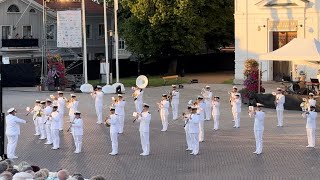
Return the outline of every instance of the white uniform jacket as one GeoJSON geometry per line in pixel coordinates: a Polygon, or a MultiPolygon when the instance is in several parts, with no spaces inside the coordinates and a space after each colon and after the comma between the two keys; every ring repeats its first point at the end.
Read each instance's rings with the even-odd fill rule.
{"type": "Polygon", "coordinates": [[[276,101],[277,105],[276,106],[276,110],[284,110],[285,96],[282,94],[277,94],[276,97],[276,101]]]}
{"type": "Polygon", "coordinates": [[[205,116],[204,111],[206,107],[206,105],[203,101],[197,104],[199,105],[195,106],[197,107],[197,112],[199,115],[200,120],[204,120],[205,117],[203,116],[205,116]]]}
{"type": "Polygon", "coordinates": [[[59,124],[60,116],[58,111],[55,111],[51,113],[51,117],[52,116],[50,119],[51,123],[51,129],[58,130],[59,128],[59,124]]]}
{"type": "Polygon", "coordinates": [[[240,98],[238,99],[234,99],[232,102],[232,111],[235,112],[239,112],[237,113],[241,112],[241,102],[240,98]]]}
{"type": "Polygon", "coordinates": [[[169,101],[165,100],[163,100],[159,103],[161,103],[160,108],[161,111],[167,113],[168,113],[168,109],[170,106],[169,101]]]}
{"type": "Polygon", "coordinates": [[[307,121],[306,126],[306,128],[315,129],[316,129],[316,122],[317,116],[317,112],[311,111],[309,111],[309,114],[306,114],[307,121]]]}
{"type": "Polygon", "coordinates": [[[179,104],[179,99],[180,95],[179,91],[175,90],[174,90],[170,93],[172,93],[172,99],[171,103],[174,104],[179,104]]]}
{"type": "Polygon", "coordinates": [[[189,126],[188,124],[189,131],[187,132],[192,133],[199,133],[199,120],[200,122],[199,116],[201,115],[197,114],[192,114],[191,117],[188,122],[189,126]]]}
{"type": "Polygon", "coordinates": [[[207,96],[204,96],[204,101],[206,104],[207,105],[211,105],[212,98],[213,94],[211,91],[206,91],[205,95],[207,96]]]}
{"type": "Polygon", "coordinates": [[[103,105],[103,95],[104,95],[102,91],[96,91],[96,93],[93,93],[92,96],[95,100],[95,105],[103,105]]]}
{"type": "Polygon", "coordinates": [[[114,104],[115,108],[115,113],[122,116],[125,115],[124,106],[125,108],[126,101],[124,100],[120,100],[122,101],[118,101],[118,102],[114,104]]]}
{"type": "Polygon", "coordinates": [[[111,114],[109,118],[110,128],[110,133],[118,133],[119,131],[119,124],[118,115],[116,114],[111,114]]]}
{"type": "Polygon", "coordinates": [[[220,102],[216,101],[212,101],[212,106],[213,110],[212,108],[212,114],[216,115],[220,115],[220,102]]]}
{"type": "Polygon", "coordinates": [[[63,97],[59,97],[58,100],[58,111],[61,113],[65,112],[64,111],[66,101],[65,100],[63,97]]]}
{"type": "Polygon", "coordinates": [[[75,118],[72,125],[72,131],[73,135],[77,136],[78,135],[83,135],[83,120],[80,118],[75,118]]]}
{"type": "Polygon", "coordinates": [[[261,111],[255,111],[256,114],[254,116],[254,130],[259,130],[263,131],[264,129],[264,128],[265,112],[261,111]]]}
{"type": "Polygon", "coordinates": [[[42,108],[38,105],[34,106],[34,107],[32,111],[33,116],[33,120],[35,120],[35,118],[36,118],[38,113],[41,109],[42,108]]]}
{"type": "Polygon", "coordinates": [[[77,101],[73,101],[72,103],[68,103],[67,109],[68,107],[69,109],[69,116],[73,116],[76,111],[78,110],[78,106],[79,102],[77,101]]]}
{"type": "Polygon", "coordinates": [[[142,132],[149,132],[149,128],[151,119],[151,115],[150,112],[143,112],[142,111],[141,116],[138,117],[137,121],[140,122],[139,131],[142,132]]]}
{"type": "Polygon", "coordinates": [[[316,100],[314,99],[309,99],[308,102],[308,107],[312,106],[316,106],[316,100]]]}
{"type": "Polygon", "coordinates": [[[19,135],[20,135],[20,127],[19,123],[26,123],[26,121],[17,117],[12,115],[13,114],[10,114],[6,116],[6,135],[10,136],[19,135]]]}
{"type": "Polygon", "coordinates": [[[183,117],[184,122],[185,120],[185,125],[184,129],[188,131],[189,129],[189,120],[187,119],[191,118],[191,114],[192,115],[188,110],[188,113],[187,111],[183,117]]]}
{"type": "Polygon", "coordinates": [[[45,122],[47,125],[50,124],[52,123],[50,122],[52,121],[48,120],[48,118],[52,112],[52,106],[47,106],[44,108],[44,112],[45,118],[44,116],[45,122]]]}

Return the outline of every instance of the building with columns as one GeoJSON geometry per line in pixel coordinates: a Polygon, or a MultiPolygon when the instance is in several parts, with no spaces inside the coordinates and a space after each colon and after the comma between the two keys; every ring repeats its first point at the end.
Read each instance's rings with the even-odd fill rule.
{"type": "MultiPolygon", "coordinates": [[[[234,83],[241,84],[244,79],[243,73],[244,67],[244,60],[252,58],[258,60],[258,56],[275,50],[282,47],[294,38],[314,38],[320,41],[320,0],[235,0],[235,12],[234,16],[235,20],[235,78],[234,83]]],[[[293,71],[304,71],[307,75],[307,79],[312,78],[316,78],[318,73],[318,67],[311,67],[288,61],[261,61],[260,64],[262,72],[262,80],[265,81],[280,80],[285,76],[291,76],[293,71]]],[[[293,52],[298,49],[292,49],[293,52]]]]}

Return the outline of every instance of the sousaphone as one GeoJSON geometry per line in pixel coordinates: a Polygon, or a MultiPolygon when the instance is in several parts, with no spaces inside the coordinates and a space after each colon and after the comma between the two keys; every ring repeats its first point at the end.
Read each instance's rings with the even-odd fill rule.
{"type": "Polygon", "coordinates": [[[136,86],[140,88],[141,89],[143,89],[147,87],[148,83],[148,79],[145,75],[141,75],[137,77],[136,82],[136,86]]]}

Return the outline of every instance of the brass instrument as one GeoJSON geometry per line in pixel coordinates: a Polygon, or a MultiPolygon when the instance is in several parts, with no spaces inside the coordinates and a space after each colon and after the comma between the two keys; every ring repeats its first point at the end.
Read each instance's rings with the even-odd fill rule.
{"type": "Polygon", "coordinates": [[[308,100],[305,98],[303,98],[303,101],[300,105],[301,108],[303,112],[306,112],[309,106],[308,100]]]}
{"type": "Polygon", "coordinates": [[[110,116],[110,115],[106,117],[104,121],[104,124],[107,126],[105,127],[110,127],[111,126],[109,122],[110,116]]]}
{"type": "Polygon", "coordinates": [[[206,88],[202,88],[201,93],[201,95],[205,98],[203,99],[209,100],[208,96],[209,98],[209,95],[208,93],[210,92],[205,89],[206,88]]]}

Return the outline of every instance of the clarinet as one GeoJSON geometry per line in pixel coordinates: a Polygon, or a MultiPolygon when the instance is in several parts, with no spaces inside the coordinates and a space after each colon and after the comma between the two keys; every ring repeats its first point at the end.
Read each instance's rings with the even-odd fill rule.
{"type": "Polygon", "coordinates": [[[185,127],[188,123],[191,118],[192,113],[191,115],[190,113],[190,115],[183,127],[185,127]]]}
{"type": "Polygon", "coordinates": [[[68,133],[70,131],[72,127],[72,123],[74,122],[75,118],[74,118],[72,122],[69,123],[71,123],[68,129],[67,130],[68,133]]]}

